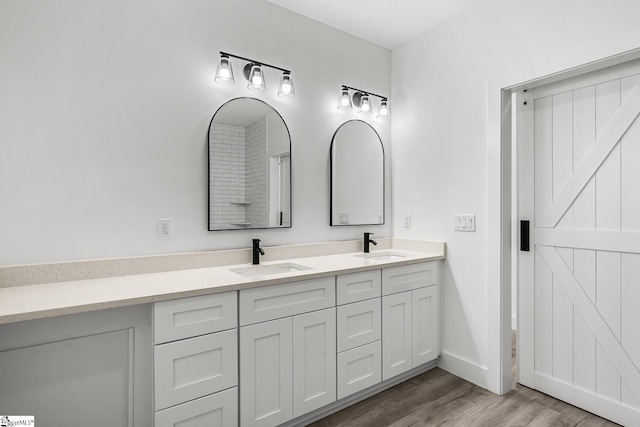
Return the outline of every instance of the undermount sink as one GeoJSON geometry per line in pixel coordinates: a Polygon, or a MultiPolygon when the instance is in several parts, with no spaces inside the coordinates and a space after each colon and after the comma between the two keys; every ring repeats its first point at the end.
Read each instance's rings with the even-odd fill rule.
{"type": "Polygon", "coordinates": [[[259,265],[233,269],[229,270],[244,277],[255,277],[282,274],[307,270],[312,268],[292,263],[278,263],[280,264],[263,265],[259,265]]]}
{"type": "Polygon", "coordinates": [[[354,255],[356,256],[365,258],[369,260],[376,261],[393,261],[402,259],[407,257],[406,255],[398,253],[392,252],[376,252],[372,253],[366,253],[354,255]]]}

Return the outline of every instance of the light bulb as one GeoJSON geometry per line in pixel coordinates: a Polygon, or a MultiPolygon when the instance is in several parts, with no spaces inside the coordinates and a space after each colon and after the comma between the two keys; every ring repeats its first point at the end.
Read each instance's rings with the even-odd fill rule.
{"type": "Polygon", "coordinates": [[[361,97],[361,101],[358,113],[366,114],[370,114],[371,112],[371,106],[370,102],[369,97],[366,93],[361,97]]]}
{"type": "Polygon", "coordinates": [[[386,99],[383,99],[381,102],[379,113],[377,116],[379,118],[385,118],[389,117],[388,103],[386,99]]]}
{"type": "Polygon", "coordinates": [[[216,83],[233,84],[234,80],[233,72],[231,64],[227,55],[222,54],[219,61],[215,78],[216,83]]]}
{"type": "Polygon", "coordinates": [[[338,108],[340,110],[351,110],[352,108],[352,104],[348,89],[343,89],[340,98],[338,108]]]}
{"type": "Polygon", "coordinates": [[[283,72],[281,79],[280,86],[278,92],[278,96],[283,97],[294,97],[295,93],[293,83],[291,76],[289,72],[283,72]]]}
{"type": "Polygon", "coordinates": [[[249,83],[247,87],[252,90],[262,91],[266,90],[266,86],[264,81],[262,67],[258,64],[253,64],[250,71],[249,76],[249,83]]]}

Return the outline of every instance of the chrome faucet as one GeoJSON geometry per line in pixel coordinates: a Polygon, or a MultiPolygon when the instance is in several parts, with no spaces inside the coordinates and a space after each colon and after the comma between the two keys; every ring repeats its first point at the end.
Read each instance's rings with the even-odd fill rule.
{"type": "Polygon", "coordinates": [[[370,243],[374,245],[377,245],[377,242],[371,239],[370,236],[374,234],[375,233],[365,232],[364,235],[364,253],[369,253],[370,251],[370,243]]]}
{"type": "Polygon", "coordinates": [[[265,254],[264,250],[260,247],[260,239],[253,239],[252,241],[253,245],[252,252],[252,264],[254,265],[258,265],[260,260],[260,255],[264,255],[265,254]]]}

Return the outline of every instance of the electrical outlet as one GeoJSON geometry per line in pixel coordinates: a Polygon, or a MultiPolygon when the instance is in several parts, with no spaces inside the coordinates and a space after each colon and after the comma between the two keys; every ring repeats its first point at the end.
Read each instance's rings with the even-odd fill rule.
{"type": "Polygon", "coordinates": [[[411,228],[411,214],[404,214],[404,228],[411,228]]]}
{"type": "Polygon", "coordinates": [[[350,214],[348,213],[342,212],[339,214],[339,218],[340,224],[349,224],[350,222],[350,214]]]}
{"type": "Polygon", "coordinates": [[[472,232],[476,232],[476,219],[474,214],[470,214],[466,215],[455,214],[453,215],[454,219],[454,231],[472,232]]]}
{"type": "Polygon", "coordinates": [[[158,237],[162,239],[169,239],[171,236],[171,218],[161,218],[159,219],[158,220],[158,237]]]}

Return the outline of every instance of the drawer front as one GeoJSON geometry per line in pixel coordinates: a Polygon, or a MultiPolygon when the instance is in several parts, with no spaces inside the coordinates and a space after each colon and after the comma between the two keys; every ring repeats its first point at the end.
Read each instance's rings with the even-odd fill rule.
{"type": "Polygon", "coordinates": [[[157,346],[154,349],[154,369],[155,409],[159,410],[226,389],[237,385],[238,381],[237,370],[238,356],[237,329],[230,330],[157,346]]]}
{"type": "Polygon", "coordinates": [[[438,280],[438,261],[387,268],[382,270],[382,295],[387,295],[437,284],[438,280]]]}
{"type": "Polygon", "coordinates": [[[335,306],[335,276],[250,289],[240,290],[240,326],[286,317],[335,306]]]}
{"type": "Polygon", "coordinates": [[[237,291],[229,292],[159,302],[154,304],[154,339],[156,344],[207,334],[237,327],[237,291]]]}
{"type": "Polygon", "coordinates": [[[191,427],[217,427],[238,426],[238,391],[236,387],[230,389],[160,411],[155,413],[155,427],[170,427],[183,426],[187,425],[191,427]]]}
{"type": "Polygon", "coordinates": [[[337,281],[336,296],[338,305],[361,301],[381,296],[381,270],[374,270],[363,272],[337,276],[336,283],[337,281]]]}
{"type": "Polygon", "coordinates": [[[381,341],[376,342],[337,354],[338,400],[343,398],[381,382],[381,341]]]}
{"type": "Polygon", "coordinates": [[[381,339],[381,298],[373,299],[345,305],[337,307],[337,351],[342,352],[359,346],[377,341],[381,339]]]}

